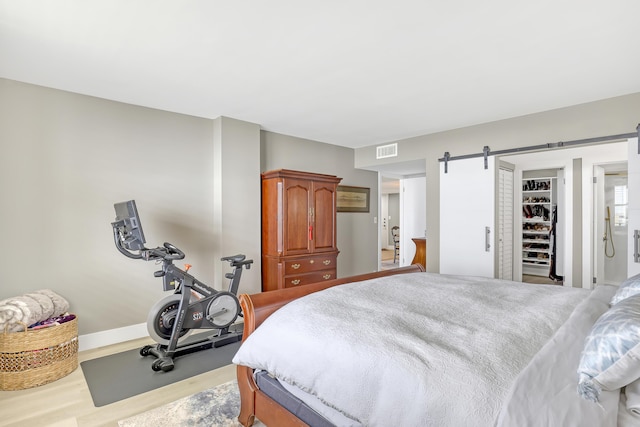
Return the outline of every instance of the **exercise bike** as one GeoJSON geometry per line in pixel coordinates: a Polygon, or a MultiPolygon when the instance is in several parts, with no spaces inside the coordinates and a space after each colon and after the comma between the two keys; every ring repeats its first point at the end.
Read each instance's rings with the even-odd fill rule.
{"type": "Polygon", "coordinates": [[[174,290],[174,293],[158,301],[150,310],[147,320],[147,327],[149,334],[156,342],[155,346],[147,345],[140,349],[140,356],[152,356],[156,358],[151,366],[154,371],[168,372],[174,368],[174,358],[206,349],[215,348],[240,341],[242,337],[242,331],[230,330],[231,326],[241,314],[237,293],[243,268],[249,269],[253,261],[240,254],[221,258],[221,261],[227,261],[234,270],[230,273],[226,273],[225,277],[230,280],[228,291],[218,291],[206,285],[188,273],[190,265],[186,264],[184,270],[175,266],[172,262],[184,258],[185,254],[175,246],[166,242],[162,246],[151,249],[144,247],[145,241],[134,199],[129,201],[115,204],[116,220],[112,224],[116,248],[128,258],[162,262],[162,269],[154,273],[154,277],[162,277],[164,291],[174,290]],[[193,329],[217,329],[216,333],[205,338],[180,345],[193,329]]]}

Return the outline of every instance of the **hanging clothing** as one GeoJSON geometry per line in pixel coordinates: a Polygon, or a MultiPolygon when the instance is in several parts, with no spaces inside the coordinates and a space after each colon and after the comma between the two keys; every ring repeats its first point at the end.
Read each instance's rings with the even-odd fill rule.
{"type": "Polygon", "coordinates": [[[556,240],[557,218],[557,206],[553,206],[552,211],[552,220],[551,229],[549,234],[551,251],[549,278],[555,281],[563,281],[563,276],[557,275],[556,268],[556,240]]]}

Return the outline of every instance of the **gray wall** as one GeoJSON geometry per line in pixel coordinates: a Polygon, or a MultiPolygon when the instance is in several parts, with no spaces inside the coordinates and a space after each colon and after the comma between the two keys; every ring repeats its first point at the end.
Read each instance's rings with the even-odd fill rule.
{"type": "MultiPolygon", "coordinates": [[[[427,135],[397,141],[399,154],[398,158],[375,160],[375,145],[355,150],[355,166],[359,168],[377,168],[381,165],[422,159],[426,159],[427,205],[427,271],[439,272],[440,235],[439,230],[440,219],[439,204],[439,158],[443,157],[445,151],[449,151],[452,156],[481,153],[485,145],[494,151],[561,141],[568,141],[594,137],[634,132],[640,120],[640,93],[629,95],[549,111],[427,135]]],[[[577,240],[574,244],[574,249],[581,243],[577,240]]]]}
{"type": "Polygon", "coordinates": [[[375,172],[354,169],[353,149],[322,143],[270,132],[262,131],[262,170],[288,169],[335,175],[342,178],[341,185],[370,187],[370,213],[352,213],[338,212],[337,217],[337,245],[340,252],[338,259],[338,278],[356,274],[377,271],[378,261],[378,226],[374,221],[378,211],[378,178],[375,172]]]}
{"type": "MultiPolygon", "coordinates": [[[[248,259],[254,259],[253,267],[243,273],[240,291],[246,293],[256,293],[261,291],[261,226],[259,213],[261,208],[260,153],[260,126],[256,124],[224,117],[219,117],[213,120],[214,134],[213,140],[214,152],[213,158],[214,188],[212,196],[209,200],[213,206],[215,259],[236,254],[245,254],[248,259]]],[[[216,275],[214,285],[216,289],[228,289],[229,281],[221,275],[216,275]]]]}
{"type": "MultiPolygon", "coordinates": [[[[335,174],[344,178],[343,184],[371,187],[372,195],[377,193],[377,173],[354,170],[353,150],[260,131],[259,125],[226,118],[211,120],[156,110],[0,79],[0,233],[4,250],[0,262],[3,273],[0,300],[47,287],[66,297],[79,317],[80,335],[144,323],[150,307],[164,295],[160,280],[153,277],[157,264],[126,258],[114,248],[111,224],[115,216],[112,203],[135,198],[149,248],[171,241],[188,255],[183,262],[192,264],[192,274],[219,289],[227,283],[220,278],[230,269],[219,261],[220,256],[243,252],[255,260],[256,266],[243,274],[240,292],[257,293],[260,288],[260,172],[267,169],[288,168],[335,174]]],[[[373,197],[370,214],[338,214],[339,276],[374,271],[377,265],[377,235],[373,218],[378,201],[373,197]]]]}
{"type": "Polygon", "coordinates": [[[145,322],[148,309],[163,295],[161,282],[152,275],[158,267],[153,263],[126,258],[115,249],[110,223],[115,219],[113,203],[132,199],[136,200],[149,247],[171,242],[185,251],[194,273],[205,281],[212,281],[218,264],[214,261],[213,206],[210,202],[213,189],[213,127],[211,121],[103,100],[6,80],[0,79],[0,141],[2,145],[0,160],[0,234],[3,239],[3,254],[0,259],[3,275],[0,299],[15,296],[31,290],[50,288],[68,299],[79,318],[80,333],[94,332],[145,322]]]}

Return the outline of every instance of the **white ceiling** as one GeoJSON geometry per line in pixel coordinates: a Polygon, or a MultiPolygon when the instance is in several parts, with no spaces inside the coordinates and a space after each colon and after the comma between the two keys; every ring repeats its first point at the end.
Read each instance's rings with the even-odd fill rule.
{"type": "Polygon", "coordinates": [[[357,0],[302,1],[298,0],[243,1],[197,0],[0,0],[0,77],[66,90],[83,94],[207,118],[225,116],[257,123],[267,130],[348,147],[360,147],[617,96],[640,91],[640,2],[636,0],[484,0],[357,0]]]}

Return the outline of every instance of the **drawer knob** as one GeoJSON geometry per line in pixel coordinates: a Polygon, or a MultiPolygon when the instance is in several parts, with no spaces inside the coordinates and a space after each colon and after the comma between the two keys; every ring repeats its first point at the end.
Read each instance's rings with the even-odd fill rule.
{"type": "Polygon", "coordinates": [[[293,279],[295,280],[291,280],[291,282],[293,285],[297,285],[300,284],[300,279],[293,279]]]}
{"type": "Polygon", "coordinates": [[[325,260],[323,262],[324,265],[327,265],[331,264],[331,260],[329,259],[325,260]]]}
{"type": "Polygon", "coordinates": [[[313,259],[309,261],[311,265],[312,264],[314,263],[314,260],[313,259]]]}
{"type": "Polygon", "coordinates": [[[324,277],[323,278],[326,280],[330,279],[331,278],[331,274],[326,274],[322,276],[324,277]]]}
{"type": "Polygon", "coordinates": [[[292,267],[293,269],[297,269],[300,268],[301,265],[299,264],[293,264],[292,267]]]}

